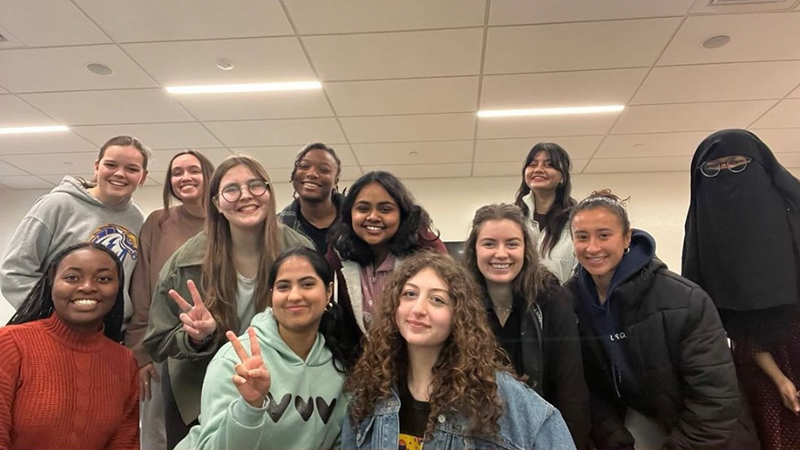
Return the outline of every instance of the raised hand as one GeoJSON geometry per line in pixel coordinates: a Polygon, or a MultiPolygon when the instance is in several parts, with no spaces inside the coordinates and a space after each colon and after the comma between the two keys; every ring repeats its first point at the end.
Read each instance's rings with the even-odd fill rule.
{"type": "Polygon", "coordinates": [[[189,304],[177,291],[171,290],[168,292],[170,296],[176,303],[182,312],[179,317],[183,324],[183,329],[195,342],[200,343],[213,334],[216,330],[216,322],[211,313],[207,310],[199,293],[193,281],[188,279],[187,285],[193,301],[194,305],[189,304]]]}
{"type": "Polygon", "coordinates": [[[233,347],[242,362],[235,366],[235,373],[231,379],[246,402],[256,408],[261,408],[269,391],[271,384],[271,377],[269,372],[264,363],[254,328],[248,327],[248,333],[250,344],[251,353],[249,357],[241,343],[232,331],[227,331],[226,335],[233,347]]]}

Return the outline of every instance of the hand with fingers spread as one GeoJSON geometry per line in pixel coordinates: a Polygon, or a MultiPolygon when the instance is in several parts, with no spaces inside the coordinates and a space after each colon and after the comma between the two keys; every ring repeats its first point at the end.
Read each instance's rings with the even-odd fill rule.
{"type": "Polygon", "coordinates": [[[235,366],[235,373],[232,378],[232,380],[240,394],[247,403],[256,408],[261,408],[268,394],[271,384],[271,377],[269,371],[264,364],[254,327],[249,327],[247,331],[249,337],[251,353],[249,357],[241,343],[232,331],[228,331],[226,334],[241,362],[235,366]]]}
{"type": "Polygon", "coordinates": [[[193,305],[188,303],[175,289],[169,291],[169,295],[176,303],[182,312],[179,317],[183,324],[183,330],[188,334],[195,344],[201,344],[216,331],[216,322],[212,315],[206,308],[197,288],[192,280],[188,280],[187,285],[193,301],[193,305]]]}

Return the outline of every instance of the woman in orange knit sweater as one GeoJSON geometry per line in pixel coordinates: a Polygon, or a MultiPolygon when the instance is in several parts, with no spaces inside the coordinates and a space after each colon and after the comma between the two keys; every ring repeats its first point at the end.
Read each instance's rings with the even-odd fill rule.
{"type": "Polygon", "coordinates": [[[0,330],[0,449],[138,449],[138,368],[131,352],[120,344],[124,302],[123,297],[124,275],[120,262],[110,250],[98,244],[82,243],[67,248],[56,256],[8,325],[0,330]]]}

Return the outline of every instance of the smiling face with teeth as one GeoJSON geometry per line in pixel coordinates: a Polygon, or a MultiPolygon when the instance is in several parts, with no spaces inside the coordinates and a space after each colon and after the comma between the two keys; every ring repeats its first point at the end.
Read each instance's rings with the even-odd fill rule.
{"type": "Polygon", "coordinates": [[[485,221],[480,227],[475,248],[477,267],[486,280],[487,284],[495,284],[502,285],[512,283],[520,273],[524,264],[525,250],[525,240],[523,232],[519,224],[507,219],[485,221]]]}
{"type": "Polygon", "coordinates": [[[352,227],[356,235],[369,245],[373,247],[386,246],[397,233],[400,223],[400,209],[397,203],[380,183],[372,182],[363,187],[356,198],[352,210],[352,227]]]}
{"type": "Polygon", "coordinates": [[[336,161],[330,153],[324,150],[318,149],[311,149],[298,162],[292,177],[292,184],[295,191],[302,201],[314,203],[326,201],[331,201],[331,194],[338,181],[338,173],[339,169],[336,161]]]}
{"type": "Polygon", "coordinates": [[[589,272],[599,289],[607,289],[613,276],[615,270],[623,257],[625,249],[629,247],[631,242],[632,230],[625,231],[623,225],[617,216],[603,206],[590,209],[580,210],[573,217],[571,227],[575,253],[581,266],[589,272]]]}
{"type": "Polygon", "coordinates": [[[95,162],[95,176],[97,180],[97,187],[89,190],[96,198],[105,204],[111,206],[118,205],[128,200],[136,189],[145,183],[147,172],[144,167],[145,162],[143,154],[132,145],[125,146],[111,145],[105,151],[101,159],[95,162]]]}
{"type": "Polygon", "coordinates": [[[105,316],[114,306],[119,289],[119,279],[117,271],[117,264],[109,254],[97,249],[87,247],[73,252],[64,257],[58,266],[53,280],[52,297],[55,312],[66,325],[77,331],[90,333],[98,331],[101,327],[105,316]]]}
{"type": "Polygon", "coordinates": [[[232,167],[223,175],[219,183],[220,187],[219,191],[215,192],[214,203],[218,210],[228,221],[232,230],[245,231],[252,231],[265,225],[271,200],[270,189],[259,196],[254,196],[246,186],[253,180],[262,180],[246,166],[241,164],[232,167]],[[221,194],[224,189],[233,185],[238,186],[241,191],[241,197],[235,202],[228,202],[221,194]]]}
{"type": "Polygon", "coordinates": [[[170,171],[170,184],[174,195],[184,203],[194,204],[203,201],[203,186],[204,180],[202,166],[198,158],[190,153],[186,153],[175,157],[172,161],[170,171]]]}

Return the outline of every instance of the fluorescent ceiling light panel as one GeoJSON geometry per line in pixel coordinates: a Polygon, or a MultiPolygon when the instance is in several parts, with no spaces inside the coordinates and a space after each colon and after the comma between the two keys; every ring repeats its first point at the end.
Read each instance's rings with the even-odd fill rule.
{"type": "Polygon", "coordinates": [[[235,84],[219,85],[181,86],[166,87],[167,92],[174,94],[194,94],[217,93],[233,93],[283,91],[302,90],[321,89],[322,85],[319,81],[308,81],[306,82],[290,82],[268,83],[235,84]]]}
{"type": "Polygon", "coordinates": [[[4,128],[0,127],[0,135],[9,134],[23,134],[44,133],[48,132],[69,131],[69,127],[60,125],[58,126],[42,126],[20,127],[6,127],[4,128]]]}
{"type": "Polygon", "coordinates": [[[532,116],[572,115],[619,112],[625,109],[625,105],[605,105],[603,106],[564,107],[524,109],[504,110],[486,110],[478,111],[478,117],[509,117],[532,116]]]}

